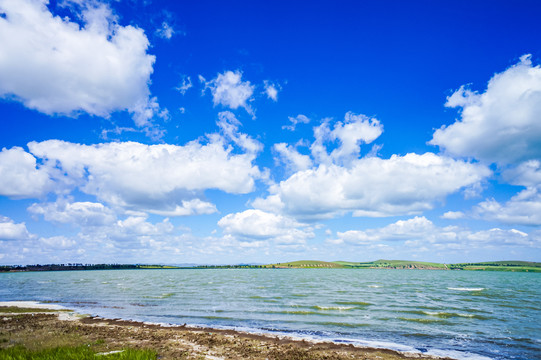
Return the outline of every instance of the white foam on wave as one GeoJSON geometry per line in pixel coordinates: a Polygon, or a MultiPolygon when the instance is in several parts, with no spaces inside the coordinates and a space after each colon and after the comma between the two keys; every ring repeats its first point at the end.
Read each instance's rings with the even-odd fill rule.
{"type": "Polygon", "coordinates": [[[428,351],[427,350],[426,354],[440,357],[457,359],[458,360],[492,360],[492,358],[484,356],[477,354],[466,352],[451,350],[444,350],[432,349],[428,351]]]}
{"type": "Polygon", "coordinates": [[[461,317],[472,318],[476,316],[473,314],[454,313],[444,312],[436,312],[422,311],[424,314],[432,316],[450,317],[455,316],[461,317]]]}
{"type": "Polygon", "coordinates": [[[379,285],[368,285],[368,287],[373,288],[380,288],[383,286],[379,285]]]}
{"type": "Polygon", "coordinates": [[[344,306],[314,306],[314,308],[321,310],[340,310],[338,311],[346,310],[350,310],[356,308],[353,306],[348,306],[350,307],[344,306]]]}
{"type": "Polygon", "coordinates": [[[36,301],[7,301],[3,302],[0,302],[0,306],[11,307],[29,308],[36,309],[40,309],[59,310],[66,309],[65,307],[55,304],[48,304],[40,303],[36,301]]]}
{"type": "Polygon", "coordinates": [[[447,289],[451,290],[460,291],[481,291],[485,289],[486,288],[475,288],[457,287],[448,287],[447,289]]]}

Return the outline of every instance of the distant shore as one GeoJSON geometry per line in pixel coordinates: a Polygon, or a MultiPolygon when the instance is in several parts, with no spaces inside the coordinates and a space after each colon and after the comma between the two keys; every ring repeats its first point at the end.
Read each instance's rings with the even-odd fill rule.
{"type": "Polygon", "coordinates": [[[404,353],[391,350],[359,347],[348,344],[338,344],[330,342],[314,342],[283,337],[275,337],[268,335],[253,334],[230,330],[181,326],[166,326],[113,319],[105,319],[81,315],[51,304],[39,304],[32,302],[0,302],[0,356],[10,347],[21,346],[33,351],[59,347],[78,347],[85,346],[97,354],[106,354],[125,351],[129,349],[149,349],[160,359],[206,359],[210,360],[243,359],[249,360],[270,359],[313,360],[317,359],[338,360],[355,359],[376,360],[420,359],[447,359],[416,353],[404,353]]]}
{"type": "Polygon", "coordinates": [[[454,270],[487,271],[532,272],[541,272],[541,263],[524,261],[502,261],[471,263],[460,263],[450,264],[401,260],[381,260],[366,262],[327,261],[311,260],[303,260],[290,262],[260,265],[252,264],[220,265],[192,265],[188,266],[174,265],[132,264],[82,264],[78,263],[56,264],[12,265],[0,265],[0,272],[52,271],[109,270],[132,270],[139,269],[143,270],[156,269],[397,269],[420,270],[454,270]]]}

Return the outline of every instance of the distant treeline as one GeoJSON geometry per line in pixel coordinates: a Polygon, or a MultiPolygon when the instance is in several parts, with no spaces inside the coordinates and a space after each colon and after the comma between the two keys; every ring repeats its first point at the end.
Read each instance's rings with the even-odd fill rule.
{"type": "Polygon", "coordinates": [[[125,264],[91,264],[71,263],[66,264],[38,264],[30,265],[0,266],[0,272],[34,271],[61,271],[84,270],[115,270],[138,269],[147,269],[176,268],[171,266],[155,265],[125,264]]]}
{"type": "Polygon", "coordinates": [[[154,265],[134,264],[83,264],[79,263],[35,265],[16,266],[0,266],[0,272],[37,271],[57,271],[80,270],[115,270],[138,269],[300,269],[320,269],[324,268],[347,269],[410,269],[433,270],[462,270],[485,271],[506,271],[541,272],[541,263],[537,262],[515,261],[506,261],[471,263],[446,264],[412,261],[398,260],[379,260],[371,262],[362,262],[358,263],[341,261],[329,262],[309,260],[303,260],[294,262],[260,265],[250,264],[224,265],[205,265],[183,266],[154,265]]]}

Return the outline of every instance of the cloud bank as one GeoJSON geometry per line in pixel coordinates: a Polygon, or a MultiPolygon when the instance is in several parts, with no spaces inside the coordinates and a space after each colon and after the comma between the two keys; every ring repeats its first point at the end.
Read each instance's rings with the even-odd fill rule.
{"type": "Polygon", "coordinates": [[[0,96],[22,102],[27,107],[49,115],[58,115],[76,116],[81,113],[108,118],[113,112],[126,110],[133,114],[133,119],[138,126],[148,126],[150,119],[160,110],[156,100],[151,97],[149,87],[155,57],[147,53],[149,42],[142,29],[130,25],[120,26],[110,8],[105,4],[90,2],[83,6],[81,13],[74,14],[81,18],[71,19],[53,15],[48,8],[46,0],[1,0],[0,11],[6,15],[0,18],[0,96]]]}
{"type": "Polygon", "coordinates": [[[446,107],[460,108],[460,118],[453,124],[435,131],[430,144],[437,145],[445,149],[449,154],[464,157],[471,157],[491,163],[513,164],[532,159],[541,159],[541,85],[541,66],[532,66],[531,55],[523,55],[519,62],[503,72],[497,74],[489,81],[485,92],[481,93],[475,92],[463,86],[447,99],[446,107]]]}

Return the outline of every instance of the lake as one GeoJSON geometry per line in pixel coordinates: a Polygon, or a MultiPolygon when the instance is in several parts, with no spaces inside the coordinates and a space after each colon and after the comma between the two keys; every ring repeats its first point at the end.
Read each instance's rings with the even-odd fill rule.
{"type": "Polygon", "coordinates": [[[116,270],[0,273],[0,301],[30,300],[54,302],[83,313],[106,317],[167,324],[185,324],[331,341],[406,351],[413,351],[464,359],[539,359],[541,352],[541,273],[532,273],[419,270],[357,269],[163,269],[157,270],[116,270]]]}

